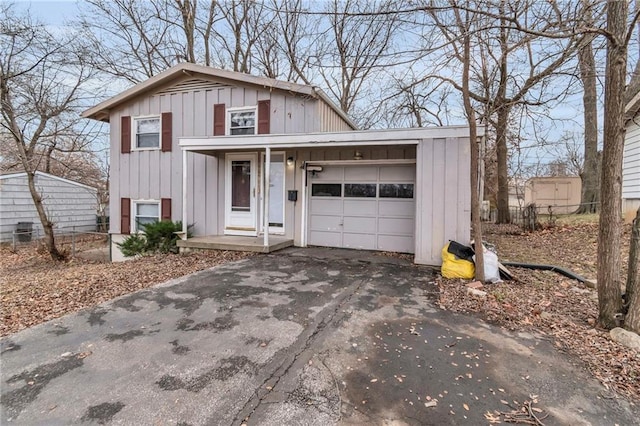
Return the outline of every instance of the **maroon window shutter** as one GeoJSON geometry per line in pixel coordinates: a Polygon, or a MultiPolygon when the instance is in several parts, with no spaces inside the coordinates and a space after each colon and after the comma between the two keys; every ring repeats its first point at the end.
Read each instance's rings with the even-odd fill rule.
{"type": "Polygon", "coordinates": [[[121,153],[131,153],[131,116],[121,116],[121,153]]]}
{"type": "Polygon", "coordinates": [[[166,221],[170,221],[172,220],[171,209],[171,199],[169,198],[162,198],[161,201],[161,220],[163,221],[168,220],[166,221]]]}
{"type": "Polygon", "coordinates": [[[214,123],[213,128],[214,136],[218,136],[225,135],[225,112],[226,114],[225,104],[214,104],[214,123]]]}
{"type": "Polygon", "coordinates": [[[131,206],[130,198],[121,198],[121,234],[130,234],[130,230],[131,218],[130,214],[131,206]]]}
{"type": "Polygon", "coordinates": [[[161,128],[161,152],[172,152],[172,112],[166,112],[161,115],[162,130],[161,128]]]}
{"type": "Polygon", "coordinates": [[[258,102],[258,134],[270,134],[270,100],[263,100],[258,102]]]}

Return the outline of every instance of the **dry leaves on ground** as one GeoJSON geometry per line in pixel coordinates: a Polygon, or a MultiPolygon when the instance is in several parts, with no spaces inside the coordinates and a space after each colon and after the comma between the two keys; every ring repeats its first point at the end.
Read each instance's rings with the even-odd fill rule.
{"type": "MultiPolygon", "coordinates": [[[[608,331],[594,328],[598,312],[596,291],[586,287],[579,283],[552,272],[510,268],[517,280],[496,284],[488,284],[482,289],[488,293],[485,299],[468,295],[465,281],[439,279],[441,308],[459,312],[479,314],[488,321],[512,330],[532,330],[551,336],[558,348],[580,358],[592,374],[614,393],[622,394],[632,400],[640,401],[640,354],[611,340],[608,331]]],[[[529,263],[547,263],[565,267],[589,276],[594,276],[596,251],[593,233],[598,229],[592,224],[584,224],[547,230],[538,233],[519,235],[512,233],[501,233],[495,224],[486,236],[486,240],[496,245],[500,259],[516,260],[529,263]]],[[[624,260],[626,255],[622,246],[624,260]]]]}
{"type": "Polygon", "coordinates": [[[175,278],[225,263],[242,259],[252,255],[251,253],[223,251],[211,251],[174,255],[155,255],[118,263],[99,263],[76,258],[66,262],[53,262],[44,255],[38,254],[31,248],[24,248],[15,253],[6,248],[0,248],[0,268],[2,272],[0,280],[0,306],[1,310],[0,335],[3,336],[20,330],[111,299],[175,278]]]}

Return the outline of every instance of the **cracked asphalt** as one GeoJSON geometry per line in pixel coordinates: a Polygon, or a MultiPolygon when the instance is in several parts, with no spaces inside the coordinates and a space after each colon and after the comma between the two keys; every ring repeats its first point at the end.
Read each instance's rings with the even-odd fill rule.
{"type": "Polygon", "coordinates": [[[284,425],[379,424],[392,425],[488,424],[486,412],[510,411],[535,396],[548,424],[637,425],[638,407],[622,399],[614,398],[584,370],[579,361],[557,352],[543,336],[509,333],[471,317],[456,315],[436,308],[437,291],[432,269],[370,252],[319,248],[291,249],[214,268],[156,286],[0,339],[2,367],[1,375],[0,424],[41,424],[284,425]]]}

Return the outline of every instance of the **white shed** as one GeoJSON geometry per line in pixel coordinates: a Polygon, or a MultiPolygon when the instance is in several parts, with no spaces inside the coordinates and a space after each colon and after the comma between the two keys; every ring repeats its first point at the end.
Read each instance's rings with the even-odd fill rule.
{"type": "MultiPolygon", "coordinates": [[[[36,172],[35,181],[37,189],[43,198],[43,203],[56,232],[65,233],[73,231],[95,231],[96,223],[97,189],[80,183],[41,172],[36,172]]],[[[32,223],[34,237],[43,235],[42,227],[29,190],[26,172],[22,172],[0,176],[0,242],[11,241],[19,223],[32,223]]]]}

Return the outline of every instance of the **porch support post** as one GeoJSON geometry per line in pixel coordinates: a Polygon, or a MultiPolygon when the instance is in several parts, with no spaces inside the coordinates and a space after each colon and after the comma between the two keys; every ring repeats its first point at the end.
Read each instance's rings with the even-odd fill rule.
{"type": "Polygon", "coordinates": [[[182,168],[182,234],[181,238],[186,241],[187,237],[187,231],[188,227],[187,220],[187,199],[188,201],[187,192],[187,175],[188,177],[187,168],[187,150],[183,149],[182,168]]]}
{"type": "Polygon", "coordinates": [[[264,248],[268,248],[269,244],[269,206],[270,184],[270,173],[271,153],[271,149],[268,145],[265,150],[264,184],[263,210],[263,217],[264,221],[263,226],[264,248]]]}

